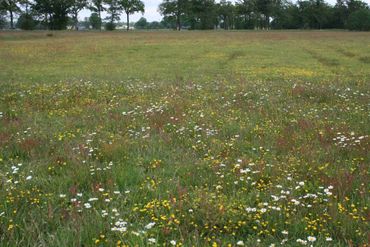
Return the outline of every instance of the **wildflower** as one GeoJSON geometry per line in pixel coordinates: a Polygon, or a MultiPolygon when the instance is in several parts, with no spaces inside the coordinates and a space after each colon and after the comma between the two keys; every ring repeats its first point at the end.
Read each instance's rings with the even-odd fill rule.
{"type": "Polygon", "coordinates": [[[171,240],[170,243],[171,245],[176,246],[176,241],[175,240],[171,240]]]}
{"type": "Polygon", "coordinates": [[[237,246],[244,246],[244,242],[242,241],[238,241],[237,244],[237,246]]]}
{"type": "Polygon", "coordinates": [[[250,207],[246,208],[246,211],[249,212],[256,212],[257,209],[255,208],[251,208],[250,207]]]}
{"type": "Polygon", "coordinates": [[[156,243],[156,239],[154,238],[150,238],[149,237],[148,242],[152,244],[156,243]]]}
{"type": "Polygon", "coordinates": [[[316,237],[312,236],[308,236],[307,239],[309,242],[315,242],[316,241],[316,237]]]}
{"type": "Polygon", "coordinates": [[[148,224],[144,227],[149,230],[150,229],[157,223],[154,222],[152,222],[148,224]]]}
{"type": "Polygon", "coordinates": [[[84,207],[87,209],[91,208],[91,204],[90,203],[86,203],[85,202],[84,207]]]}
{"type": "Polygon", "coordinates": [[[296,205],[299,205],[300,203],[300,202],[294,199],[290,200],[296,205]]]}
{"type": "Polygon", "coordinates": [[[327,237],[326,240],[328,242],[332,241],[333,239],[331,237],[327,237]]]}
{"type": "Polygon", "coordinates": [[[288,235],[288,231],[285,230],[281,232],[282,234],[287,235],[288,235]]]}
{"type": "Polygon", "coordinates": [[[32,178],[32,176],[28,176],[27,175],[26,180],[31,180],[32,178]]]}
{"type": "Polygon", "coordinates": [[[298,239],[297,238],[296,242],[302,244],[303,245],[307,245],[307,241],[306,240],[298,239]]]}
{"type": "Polygon", "coordinates": [[[60,194],[59,197],[61,198],[65,198],[66,196],[66,194],[60,194]]]}

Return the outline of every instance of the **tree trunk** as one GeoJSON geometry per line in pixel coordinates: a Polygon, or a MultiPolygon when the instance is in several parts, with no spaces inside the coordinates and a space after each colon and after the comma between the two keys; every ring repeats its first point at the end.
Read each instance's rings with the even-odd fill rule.
{"type": "Polygon", "coordinates": [[[99,6],[98,10],[98,14],[100,23],[99,27],[101,31],[102,29],[102,24],[101,13],[101,9],[99,6]]]}
{"type": "Polygon", "coordinates": [[[74,15],[74,29],[77,30],[78,30],[78,15],[76,12],[74,15]]]}
{"type": "Polygon", "coordinates": [[[181,25],[180,16],[177,16],[176,19],[176,27],[178,31],[181,31],[181,25]]]}
{"type": "Polygon", "coordinates": [[[126,12],[127,17],[126,15],[127,19],[127,30],[128,32],[130,28],[129,25],[129,13],[126,12]]]}
{"type": "Polygon", "coordinates": [[[14,19],[13,12],[10,8],[9,12],[10,12],[11,27],[11,29],[14,29],[14,19]]]}

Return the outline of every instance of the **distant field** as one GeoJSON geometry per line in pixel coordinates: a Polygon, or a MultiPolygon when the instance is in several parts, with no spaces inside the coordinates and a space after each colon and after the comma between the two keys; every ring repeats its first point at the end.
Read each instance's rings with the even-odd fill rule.
{"type": "Polygon", "coordinates": [[[287,32],[185,32],[51,32],[4,32],[0,35],[0,246],[275,246],[365,246],[369,243],[370,87],[370,33],[325,31],[287,32]]]}
{"type": "Polygon", "coordinates": [[[0,64],[0,80],[5,82],[12,81],[53,82],[61,80],[79,79],[92,80],[112,80],[117,81],[129,78],[150,79],[164,79],[177,80],[185,79],[206,80],[230,75],[249,79],[302,79],[306,80],[342,78],[360,79],[369,78],[370,72],[370,33],[342,32],[326,32],[322,31],[302,32],[290,32],[173,32],[103,33],[95,32],[82,33],[64,32],[55,32],[53,37],[47,37],[45,32],[17,33],[0,33],[0,61],[7,61],[0,64]]]}

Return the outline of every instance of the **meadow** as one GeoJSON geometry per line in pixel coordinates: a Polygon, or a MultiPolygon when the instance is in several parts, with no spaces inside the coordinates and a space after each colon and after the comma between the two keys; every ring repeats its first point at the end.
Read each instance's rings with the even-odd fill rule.
{"type": "Polygon", "coordinates": [[[290,246],[369,246],[370,88],[370,33],[330,31],[224,32],[185,32],[0,32],[0,246],[290,246]]]}

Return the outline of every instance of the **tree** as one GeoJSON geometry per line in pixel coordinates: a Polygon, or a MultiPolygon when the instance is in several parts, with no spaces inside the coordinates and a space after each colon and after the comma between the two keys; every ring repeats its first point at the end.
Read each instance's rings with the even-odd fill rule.
{"type": "Polygon", "coordinates": [[[275,29],[296,29],[301,28],[302,24],[300,13],[298,6],[290,2],[287,1],[282,4],[280,8],[275,10],[274,18],[272,22],[271,23],[271,27],[275,29]]]}
{"type": "Polygon", "coordinates": [[[260,27],[263,28],[269,29],[270,27],[270,18],[274,16],[275,13],[279,8],[281,4],[281,0],[256,0],[255,3],[255,10],[260,14],[259,17],[261,22],[260,23],[260,27]]]}
{"type": "Polygon", "coordinates": [[[370,10],[364,8],[351,13],[348,19],[347,28],[350,30],[369,31],[370,31],[370,10]]]}
{"type": "Polygon", "coordinates": [[[89,16],[89,21],[93,29],[101,30],[101,24],[102,22],[98,14],[99,13],[92,13],[90,17],[89,16]]]}
{"type": "Polygon", "coordinates": [[[165,0],[160,4],[159,8],[159,12],[166,18],[174,18],[176,23],[176,29],[180,31],[182,27],[182,19],[185,15],[188,9],[190,2],[187,0],[165,0]]]}
{"type": "Polygon", "coordinates": [[[227,30],[231,28],[233,28],[234,24],[235,7],[232,3],[232,2],[224,0],[220,0],[222,1],[217,5],[217,9],[218,15],[222,21],[222,25],[225,30],[227,30]]]}
{"type": "Polygon", "coordinates": [[[160,22],[154,21],[148,24],[148,26],[149,29],[159,29],[163,28],[162,24],[160,22]]]}
{"type": "MultiPolygon", "coordinates": [[[[104,1],[102,0],[91,0],[89,8],[93,11],[97,13],[100,20],[101,21],[102,19],[101,14],[105,9],[103,5],[104,1]]],[[[100,28],[101,30],[101,24],[102,24],[101,22],[99,26],[100,28]]]]}
{"type": "Polygon", "coordinates": [[[203,29],[201,30],[210,29],[214,29],[217,24],[217,7],[214,0],[191,0],[191,4],[190,6],[188,15],[190,19],[191,27],[193,29],[203,29]]]}
{"type": "Polygon", "coordinates": [[[114,30],[115,28],[115,21],[121,20],[120,19],[120,15],[122,11],[122,6],[120,5],[118,0],[105,0],[105,3],[109,6],[107,6],[106,10],[109,16],[106,18],[110,21],[106,24],[106,29],[109,30],[114,30]]]}
{"type": "Polygon", "coordinates": [[[303,28],[315,28],[319,29],[323,28],[328,21],[329,15],[328,17],[329,10],[328,12],[329,6],[323,1],[325,0],[308,0],[304,1],[299,1],[298,4],[302,18],[303,28]]]}
{"type": "Polygon", "coordinates": [[[348,10],[348,16],[355,12],[359,10],[367,9],[368,7],[366,3],[360,0],[346,0],[345,2],[347,6],[348,10]]]}
{"type": "Polygon", "coordinates": [[[345,0],[337,0],[337,1],[333,9],[334,9],[335,25],[336,28],[344,28],[348,18],[348,10],[346,5],[345,0]]]}
{"type": "Polygon", "coordinates": [[[19,1],[15,0],[2,0],[0,3],[0,9],[5,10],[3,11],[9,12],[10,20],[10,28],[13,29],[14,29],[14,15],[15,13],[20,11],[20,9],[18,5],[19,1]]]}
{"type": "Polygon", "coordinates": [[[253,0],[238,0],[240,1],[236,3],[236,9],[237,15],[241,18],[238,18],[238,25],[240,29],[251,29],[255,28],[257,20],[256,16],[256,2],[253,0]]]}
{"type": "Polygon", "coordinates": [[[75,31],[76,30],[78,29],[77,24],[78,26],[78,13],[87,6],[88,3],[87,0],[74,0],[72,6],[70,10],[72,15],[73,23],[75,31]]]}
{"type": "Polygon", "coordinates": [[[43,16],[45,25],[49,28],[53,30],[59,30],[66,29],[67,24],[69,19],[67,14],[70,14],[71,9],[74,0],[35,0],[32,6],[33,10],[39,14],[39,15],[43,16]]]}
{"type": "Polygon", "coordinates": [[[32,9],[34,13],[36,13],[37,16],[42,19],[41,22],[46,28],[49,28],[50,26],[49,20],[51,19],[52,11],[51,0],[35,0],[34,4],[32,5],[32,9]]]}
{"type": "Polygon", "coordinates": [[[148,23],[146,18],[143,17],[139,19],[135,24],[135,28],[138,29],[147,29],[148,27],[148,23]]]}
{"type": "Polygon", "coordinates": [[[1,29],[5,28],[6,24],[6,19],[5,17],[6,13],[5,11],[0,9],[0,29],[1,29]]]}
{"type": "Polygon", "coordinates": [[[135,12],[139,12],[144,13],[145,9],[145,7],[144,3],[140,0],[120,0],[119,3],[122,7],[123,11],[126,13],[127,27],[127,32],[129,29],[130,22],[129,18],[130,14],[134,14],[135,12]]]}
{"type": "Polygon", "coordinates": [[[18,19],[16,27],[19,28],[23,30],[32,30],[34,29],[36,25],[36,21],[34,20],[32,15],[28,13],[22,13],[18,19]]]}

